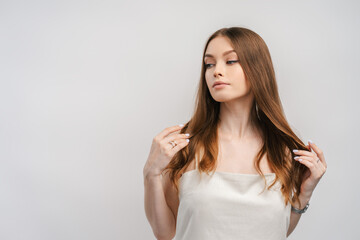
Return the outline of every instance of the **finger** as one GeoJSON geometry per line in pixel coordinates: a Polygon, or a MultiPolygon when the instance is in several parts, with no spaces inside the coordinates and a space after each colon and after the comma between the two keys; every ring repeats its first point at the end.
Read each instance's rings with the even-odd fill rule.
{"type": "Polygon", "coordinates": [[[173,134],[166,137],[159,142],[168,142],[175,141],[176,143],[180,140],[183,139],[190,138],[190,134],[189,133],[185,133],[181,134],[180,133],[176,134],[173,134]]]}
{"type": "Polygon", "coordinates": [[[165,128],[164,130],[160,132],[157,136],[159,139],[163,139],[166,136],[172,133],[182,129],[184,126],[185,125],[182,124],[178,125],[170,127],[165,128]]]}
{"type": "Polygon", "coordinates": [[[304,150],[293,149],[294,154],[307,156],[312,157],[316,156],[316,154],[310,151],[304,150]]]}
{"type": "Polygon", "coordinates": [[[315,168],[315,164],[307,159],[299,158],[301,159],[295,160],[307,166],[308,168],[313,169],[315,168]]]}
{"type": "Polygon", "coordinates": [[[173,153],[174,154],[183,148],[187,145],[188,145],[189,142],[187,140],[189,139],[184,140],[186,139],[182,139],[181,141],[180,139],[178,143],[177,141],[177,145],[173,148],[171,150],[173,153]]]}
{"type": "Polygon", "coordinates": [[[313,157],[306,156],[302,155],[304,156],[296,156],[295,155],[294,160],[300,161],[301,160],[307,160],[315,164],[317,164],[321,162],[319,161],[318,163],[316,159],[315,161],[313,157]]]}
{"type": "Polygon", "coordinates": [[[310,140],[308,140],[310,146],[314,151],[320,159],[324,164],[326,167],[326,163],[324,155],[321,149],[314,143],[310,140]]]}
{"type": "Polygon", "coordinates": [[[301,159],[301,161],[297,161],[300,163],[308,167],[312,173],[316,173],[314,174],[321,176],[324,172],[324,170],[317,166],[319,165],[314,163],[315,162],[310,161],[307,159],[301,159]]]}

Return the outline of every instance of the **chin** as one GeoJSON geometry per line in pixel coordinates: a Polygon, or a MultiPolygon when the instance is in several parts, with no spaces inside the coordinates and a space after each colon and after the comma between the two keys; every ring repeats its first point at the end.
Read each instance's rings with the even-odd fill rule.
{"type": "Polygon", "coordinates": [[[218,102],[227,102],[233,100],[233,98],[229,98],[228,96],[218,96],[214,97],[213,95],[213,99],[218,102]]]}
{"type": "Polygon", "coordinates": [[[220,102],[229,102],[238,100],[243,98],[247,98],[248,94],[243,94],[234,96],[229,94],[225,94],[223,93],[221,94],[216,94],[213,96],[212,96],[215,101],[220,102]]]}

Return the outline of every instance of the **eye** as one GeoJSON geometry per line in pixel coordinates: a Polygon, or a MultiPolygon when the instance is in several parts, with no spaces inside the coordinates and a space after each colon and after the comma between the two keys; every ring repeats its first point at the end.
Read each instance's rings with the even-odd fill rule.
{"type": "MultiPolygon", "coordinates": [[[[226,62],[232,64],[238,62],[240,61],[238,60],[233,60],[232,61],[228,61],[226,62]]],[[[215,65],[213,64],[205,64],[205,67],[206,69],[212,67],[209,65],[215,65]]]]}
{"type": "Polygon", "coordinates": [[[226,61],[229,62],[235,62],[233,63],[238,62],[238,60],[235,60],[231,61],[226,61]]]}

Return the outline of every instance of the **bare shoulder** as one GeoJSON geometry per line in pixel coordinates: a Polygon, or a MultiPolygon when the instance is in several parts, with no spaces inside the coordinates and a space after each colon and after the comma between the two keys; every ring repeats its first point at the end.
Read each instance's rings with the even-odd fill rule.
{"type": "Polygon", "coordinates": [[[176,222],[178,209],[179,203],[179,199],[176,190],[171,181],[168,170],[167,172],[162,175],[162,181],[166,202],[169,207],[173,213],[176,222]]]}

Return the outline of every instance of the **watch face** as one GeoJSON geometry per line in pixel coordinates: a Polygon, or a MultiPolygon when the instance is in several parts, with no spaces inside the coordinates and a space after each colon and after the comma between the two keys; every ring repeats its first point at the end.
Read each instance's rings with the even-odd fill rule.
{"type": "Polygon", "coordinates": [[[305,212],[308,208],[309,207],[309,203],[308,202],[302,212],[305,212]]]}

